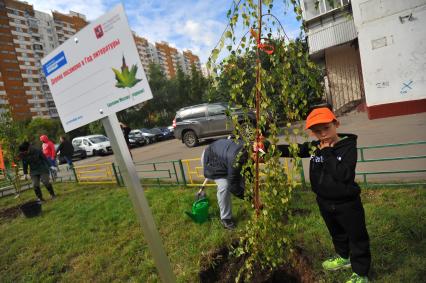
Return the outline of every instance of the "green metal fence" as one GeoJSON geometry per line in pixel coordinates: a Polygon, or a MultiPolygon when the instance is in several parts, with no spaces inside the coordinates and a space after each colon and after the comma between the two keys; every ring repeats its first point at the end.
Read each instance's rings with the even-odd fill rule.
{"type": "MultiPolygon", "coordinates": [[[[382,145],[370,146],[358,147],[359,153],[359,158],[358,163],[362,164],[363,163],[379,162],[394,161],[409,160],[422,159],[426,158],[426,155],[413,155],[392,157],[380,158],[367,158],[365,157],[368,151],[374,149],[387,148],[404,147],[416,145],[426,145],[426,141],[415,141],[415,142],[392,144],[386,144],[382,145]]],[[[386,183],[381,182],[375,183],[368,182],[367,177],[373,175],[399,174],[420,173],[426,172],[426,168],[418,168],[420,169],[404,170],[405,169],[393,170],[367,171],[356,172],[357,175],[361,175],[363,178],[363,186],[392,185],[426,185],[426,173],[424,179],[417,182],[390,183],[386,183]]],[[[399,164],[395,162],[395,168],[399,164]]],[[[426,153],[426,150],[421,151],[426,153]]]]}
{"type": "MultiPolygon", "coordinates": [[[[156,186],[179,185],[187,186],[185,172],[181,160],[171,160],[173,161],[150,162],[146,163],[140,162],[135,163],[136,170],[140,178],[143,185],[156,186]]],[[[121,176],[121,173],[118,169],[118,171],[121,176]]]]}

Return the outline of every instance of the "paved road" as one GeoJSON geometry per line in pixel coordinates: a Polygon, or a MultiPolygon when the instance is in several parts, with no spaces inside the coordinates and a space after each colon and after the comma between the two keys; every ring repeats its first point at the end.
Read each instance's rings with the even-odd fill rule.
{"type": "MultiPolygon", "coordinates": [[[[358,146],[366,146],[395,143],[402,143],[414,141],[426,141],[426,113],[386,118],[373,120],[369,120],[366,113],[357,113],[355,112],[339,118],[341,125],[339,132],[350,132],[358,135],[358,146]]],[[[193,148],[187,148],[184,144],[177,140],[173,139],[133,149],[132,152],[135,162],[153,162],[197,158],[201,155],[201,153],[208,143],[204,143],[197,147],[193,148]]],[[[357,171],[412,169],[426,169],[426,159],[418,159],[416,160],[385,162],[374,162],[367,164],[358,164],[357,171]]],[[[426,145],[416,145],[418,146],[398,147],[385,149],[369,150],[364,157],[368,158],[393,157],[411,155],[426,155],[426,145]]],[[[412,174],[401,174],[385,176],[379,175],[369,177],[369,180],[398,180],[403,181],[414,179],[419,179],[426,180],[426,173],[416,173],[412,174]]],[[[91,157],[81,161],[76,162],[76,165],[99,163],[113,161],[113,155],[102,157],[91,157]]],[[[304,160],[304,164],[305,172],[308,172],[308,160],[304,160]]]]}

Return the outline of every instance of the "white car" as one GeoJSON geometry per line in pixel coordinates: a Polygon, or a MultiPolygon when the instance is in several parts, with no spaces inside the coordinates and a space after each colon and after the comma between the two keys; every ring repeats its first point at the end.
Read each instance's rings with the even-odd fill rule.
{"type": "Polygon", "coordinates": [[[108,153],[112,153],[112,150],[109,139],[103,135],[88,135],[90,136],[77,137],[72,140],[72,144],[77,147],[81,148],[85,150],[88,157],[89,156],[104,155],[108,153]]]}

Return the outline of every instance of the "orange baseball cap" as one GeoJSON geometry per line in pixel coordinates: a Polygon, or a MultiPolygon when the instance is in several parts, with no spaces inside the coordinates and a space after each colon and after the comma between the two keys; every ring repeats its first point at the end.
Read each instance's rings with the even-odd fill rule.
{"type": "Polygon", "coordinates": [[[308,116],[306,120],[306,127],[304,128],[308,129],[317,124],[328,123],[337,120],[334,114],[329,108],[325,107],[320,107],[322,108],[317,108],[312,111],[308,116]]]}

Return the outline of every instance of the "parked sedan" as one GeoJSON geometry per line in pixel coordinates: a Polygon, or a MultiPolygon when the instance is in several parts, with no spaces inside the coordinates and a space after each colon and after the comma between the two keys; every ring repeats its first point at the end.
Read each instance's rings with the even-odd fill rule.
{"type": "MultiPolygon", "coordinates": [[[[73,152],[72,159],[74,160],[85,159],[87,156],[86,151],[83,149],[76,146],[74,146],[74,154],[73,152]]],[[[57,159],[59,164],[63,164],[67,162],[66,161],[64,157],[62,155],[58,154],[57,159]]]]}
{"type": "Polygon", "coordinates": [[[172,132],[170,129],[166,128],[158,128],[162,131],[163,135],[163,139],[170,139],[174,138],[173,130],[172,132]]]}
{"type": "Polygon", "coordinates": [[[129,135],[129,139],[131,146],[138,147],[138,146],[142,146],[149,143],[147,138],[146,138],[141,134],[143,133],[135,132],[130,132],[129,135]]]}
{"type": "Polygon", "coordinates": [[[162,131],[158,128],[153,128],[148,131],[155,135],[155,137],[156,141],[160,141],[165,139],[162,131]]]}

